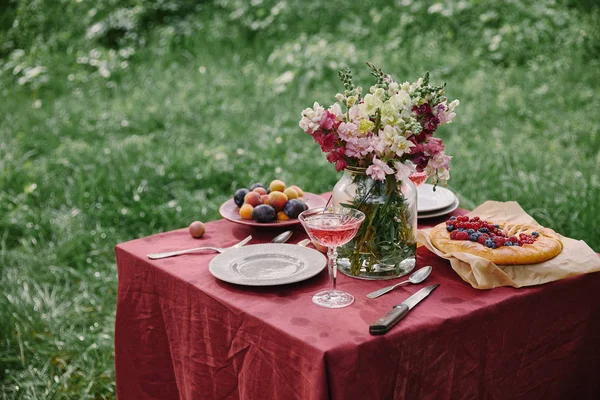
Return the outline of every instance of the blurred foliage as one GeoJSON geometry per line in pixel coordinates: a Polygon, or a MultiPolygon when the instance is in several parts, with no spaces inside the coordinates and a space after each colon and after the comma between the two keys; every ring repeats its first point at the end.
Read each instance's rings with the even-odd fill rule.
{"type": "MultiPolygon", "coordinates": [[[[163,49],[185,43],[185,38],[202,37],[209,40],[260,42],[262,47],[279,46],[283,39],[297,37],[298,28],[303,35],[297,42],[284,45],[308,50],[303,59],[283,60],[276,54],[272,55],[283,65],[292,62],[319,76],[323,67],[304,63],[314,59],[307,37],[318,34],[325,37],[328,48],[338,46],[331,38],[339,40],[339,49],[318,62],[326,64],[328,76],[350,57],[356,57],[352,42],[373,40],[386,44],[391,53],[416,38],[434,34],[439,47],[454,46],[484,62],[503,65],[523,65],[560,52],[573,53],[587,60],[596,58],[600,50],[600,30],[596,28],[600,13],[599,7],[589,7],[585,1],[570,1],[571,7],[564,7],[554,0],[528,1],[511,0],[502,2],[455,0],[432,2],[405,0],[393,2],[382,0],[350,5],[341,0],[322,2],[298,2],[275,0],[216,0],[212,3],[189,0],[106,0],[96,1],[46,0],[4,0],[4,10],[0,19],[0,57],[4,74],[35,90],[47,82],[50,76],[88,81],[95,76],[118,79],[119,72],[128,67],[131,57],[151,40],[163,49]],[[47,60],[59,58],[62,62],[48,69],[47,60]]],[[[312,76],[304,76],[304,80],[311,81],[312,76]]]]}

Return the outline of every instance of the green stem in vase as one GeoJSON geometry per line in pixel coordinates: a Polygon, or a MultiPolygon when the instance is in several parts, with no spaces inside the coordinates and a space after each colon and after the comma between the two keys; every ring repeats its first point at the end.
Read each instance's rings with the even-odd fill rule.
{"type": "Polygon", "coordinates": [[[412,227],[408,220],[408,204],[400,188],[401,184],[397,183],[393,175],[387,176],[384,182],[375,181],[366,175],[354,176],[354,182],[357,188],[355,196],[349,207],[360,209],[366,216],[365,221],[351,244],[343,250],[344,256],[350,263],[350,272],[354,275],[359,275],[363,267],[367,273],[372,273],[376,264],[393,265],[398,269],[401,261],[408,257],[413,256],[416,249],[416,245],[412,236],[412,227]]]}

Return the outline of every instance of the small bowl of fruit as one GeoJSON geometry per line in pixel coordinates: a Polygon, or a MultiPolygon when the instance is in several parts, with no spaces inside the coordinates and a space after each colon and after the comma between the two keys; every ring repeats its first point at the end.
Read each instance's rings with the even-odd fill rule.
{"type": "Polygon", "coordinates": [[[230,221],[246,225],[257,226],[283,226],[299,224],[298,215],[309,208],[321,207],[326,204],[326,200],[321,196],[306,192],[296,185],[287,186],[282,180],[274,179],[267,187],[261,183],[254,183],[248,188],[240,188],[235,191],[232,198],[222,204],[219,210],[221,216],[230,221]]]}

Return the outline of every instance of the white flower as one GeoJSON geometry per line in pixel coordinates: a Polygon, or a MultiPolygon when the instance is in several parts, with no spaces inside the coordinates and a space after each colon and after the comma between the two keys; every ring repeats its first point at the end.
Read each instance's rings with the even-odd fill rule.
{"type": "Polygon", "coordinates": [[[367,94],[364,98],[364,102],[361,106],[362,111],[366,115],[374,115],[378,109],[380,109],[383,105],[383,101],[378,97],[372,94],[367,94]]]}
{"type": "Polygon", "coordinates": [[[433,185],[440,183],[445,186],[450,177],[449,170],[444,168],[438,168],[431,177],[431,181],[433,185]]]}
{"type": "Polygon", "coordinates": [[[304,109],[301,114],[302,118],[299,125],[305,132],[312,132],[318,129],[324,114],[325,109],[316,102],[314,102],[313,109],[309,108],[304,109]]]}
{"type": "Polygon", "coordinates": [[[410,152],[410,149],[416,145],[412,142],[408,140],[403,136],[402,135],[398,135],[395,139],[393,146],[391,148],[396,154],[396,155],[400,157],[405,154],[410,152]]]}
{"type": "Polygon", "coordinates": [[[450,174],[448,169],[443,168],[439,168],[437,171],[437,176],[440,182],[444,184],[450,179],[450,174]]]}
{"type": "Polygon", "coordinates": [[[357,103],[359,99],[357,95],[352,95],[354,96],[349,96],[347,99],[347,106],[350,107],[351,107],[357,103]]]}
{"type": "Polygon", "coordinates": [[[411,151],[410,148],[416,146],[412,142],[406,139],[403,135],[395,126],[388,125],[383,128],[385,129],[379,131],[379,141],[377,151],[381,154],[386,154],[390,152],[394,153],[399,157],[411,151]]]}
{"type": "Polygon", "coordinates": [[[372,92],[374,96],[382,100],[384,99],[385,93],[384,89],[379,87],[373,86],[371,88],[371,94],[372,92]]]}
{"type": "Polygon", "coordinates": [[[400,87],[398,83],[397,82],[393,82],[389,84],[388,89],[388,94],[393,95],[397,93],[399,91],[400,87]]]}
{"type": "Polygon", "coordinates": [[[329,107],[329,112],[336,116],[336,121],[343,121],[344,117],[341,107],[338,102],[329,107]]]}
{"type": "Polygon", "coordinates": [[[399,110],[402,109],[406,109],[410,110],[412,107],[412,101],[410,96],[407,91],[401,89],[398,93],[393,96],[392,96],[390,100],[395,107],[399,110]]]}
{"type": "Polygon", "coordinates": [[[397,121],[398,114],[397,109],[391,101],[386,101],[383,105],[381,109],[381,120],[383,124],[389,124],[394,125],[397,121]]]}
{"type": "Polygon", "coordinates": [[[352,122],[356,124],[360,124],[360,120],[364,119],[367,117],[363,112],[360,106],[359,105],[355,105],[351,107],[350,107],[348,111],[349,118],[352,122]]]}

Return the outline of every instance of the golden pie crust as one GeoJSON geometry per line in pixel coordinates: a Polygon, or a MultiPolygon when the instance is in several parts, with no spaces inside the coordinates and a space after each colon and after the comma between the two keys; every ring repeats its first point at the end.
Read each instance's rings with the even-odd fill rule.
{"type": "Polygon", "coordinates": [[[433,245],[441,251],[447,254],[455,252],[460,252],[472,254],[489,260],[496,264],[503,265],[513,265],[534,264],[549,260],[559,254],[562,250],[563,245],[556,234],[550,229],[524,224],[498,223],[501,229],[507,237],[514,236],[518,237],[520,233],[530,234],[534,231],[540,233],[533,244],[525,244],[522,246],[502,246],[495,249],[489,248],[479,243],[466,240],[452,240],[449,233],[446,229],[446,223],[441,223],[434,227],[430,234],[430,238],[433,245]]]}

